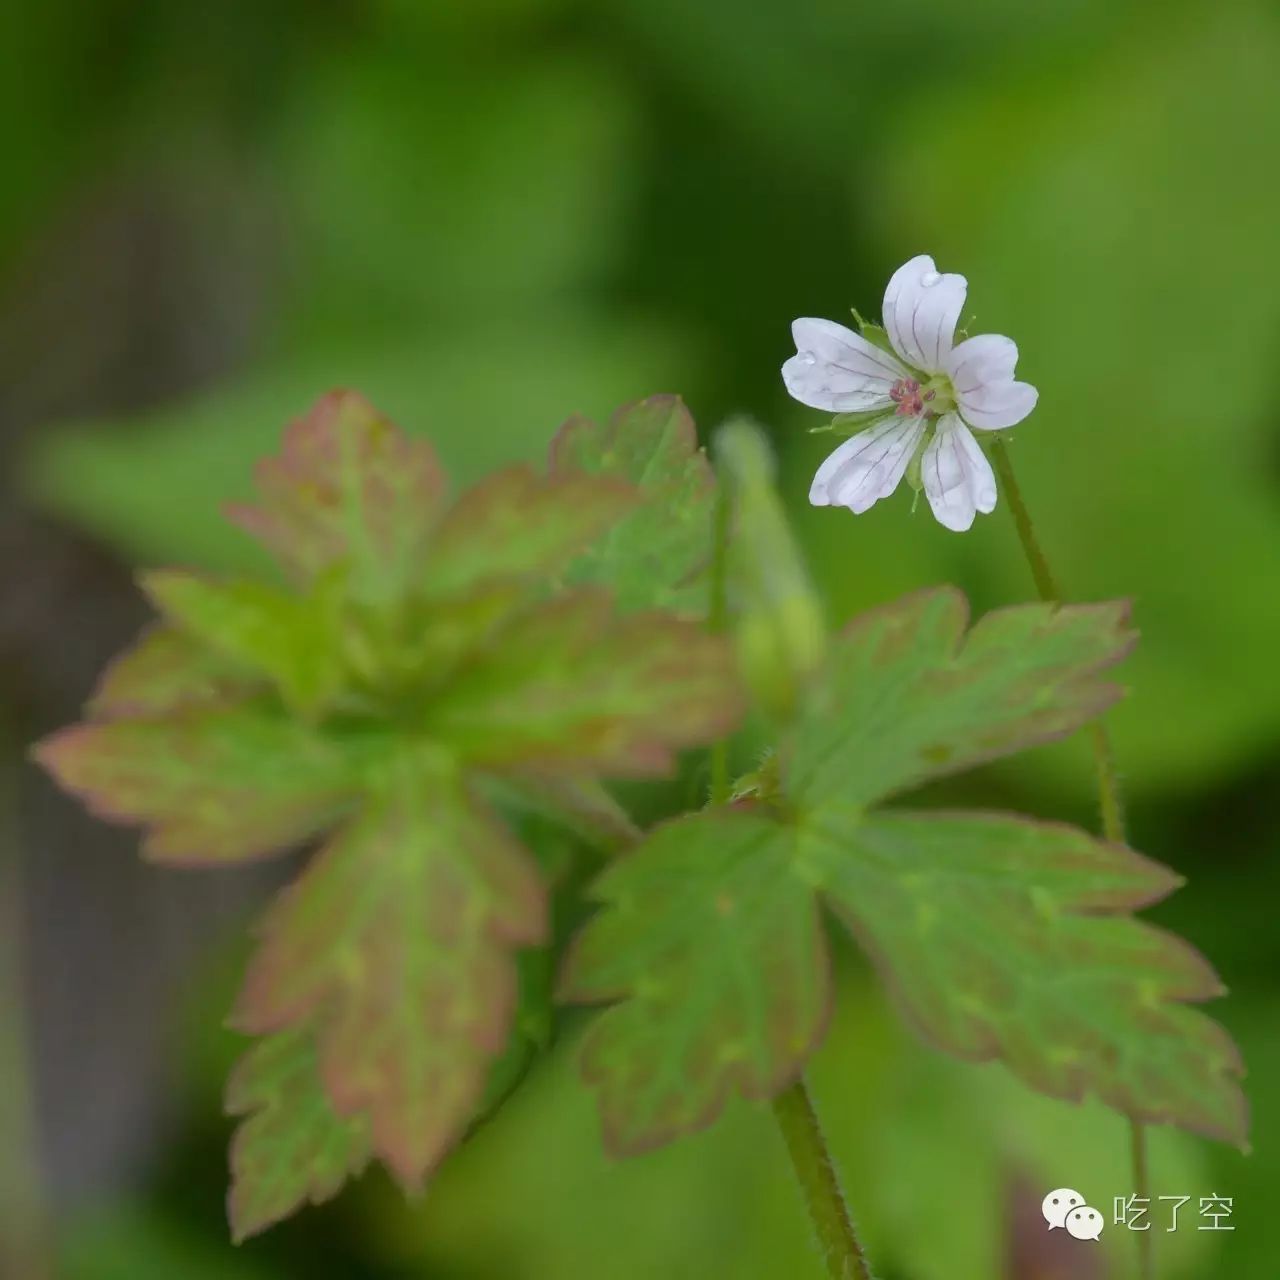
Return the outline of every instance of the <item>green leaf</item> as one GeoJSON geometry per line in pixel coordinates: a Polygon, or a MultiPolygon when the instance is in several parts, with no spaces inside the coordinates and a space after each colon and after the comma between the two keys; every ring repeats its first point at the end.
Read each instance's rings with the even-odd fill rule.
{"type": "Polygon", "coordinates": [[[813,920],[820,894],[862,943],[914,1024],[949,1052],[971,1059],[1000,1058],[1027,1083],[1055,1097],[1078,1099],[1089,1092],[1139,1121],[1167,1123],[1243,1143],[1247,1124],[1238,1053],[1225,1031],[1189,1005],[1222,992],[1209,966],[1187,945],[1132,918],[1132,911],[1166,896],[1179,879],[1141,856],[1069,827],[997,815],[877,813],[876,802],[911,784],[1025,747],[1078,726],[1118,696],[1096,673],[1128,648],[1123,606],[1025,607],[989,614],[964,636],[965,601],[951,589],[918,594],[861,618],[832,646],[827,671],[811,688],[778,755],[742,793],[760,798],[662,826],[599,881],[606,908],[581,933],[563,988],[568,999],[617,1002],[597,1018],[583,1045],[583,1071],[599,1092],[606,1135],[620,1149],[637,1150],[713,1120],[734,1083],[749,1096],[771,1091],[799,1069],[819,1033],[826,961],[813,920]]]}
{"type": "Polygon", "coordinates": [[[475,485],[456,501],[434,534],[425,588],[429,597],[451,596],[488,581],[535,578],[540,586],[563,569],[567,562],[632,510],[639,500],[635,487],[618,478],[570,472],[543,477],[526,465],[502,470],[475,485]]]}
{"type": "Polygon", "coordinates": [[[591,847],[599,851],[613,852],[632,845],[640,838],[641,832],[624,809],[602,784],[595,780],[541,773],[527,778],[515,774],[484,779],[487,789],[498,800],[516,810],[550,819],[571,831],[591,847]]]}
{"type": "Polygon", "coordinates": [[[1100,670],[1120,660],[1134,644],[1125,602],[1061,607],[1037,603],[989,612],[966,634],[967,603],[958,590],[948,588],[924,591],[861,615],[833,642],[828,670],[801,713],[789,770],[789,795],[809,808],[838,796],[840,805],[852,809],[941,776],[1060,737],[1102,712],[1120,696],[1121,688],[1100,676],[1100,670]]]}
{"type": "Polygon", "coordinates": [[[65,788],[78,795],[95,815],[110,821],[147,824],[151,829],[142,847],[144,855],[157,861],[195,865],[235,861],[279,851],[305,840],[332,823],[348,808],[361,784],[352,755],[341,743],[288,718],[270,703],[185,708],[163,719],[118,720],[77,725],[57,732],[34,748],[35,757],[65,788]]]}
{"type": "Polygon", "coordinates": [[[679,397],[664,394],[624,407],[604,427],[580,416],[564,423],[551,446],[551,467],[556,474],[577,471],[622,478],[638,488],[646,501],[585,554],[571,569],[570,581],[602,583],[613,588],[622,609],[661,606],[695,614],[706,612],[706,590],[701,580],[710,558],[711,517],[715,486],[714,474],[698,446],[695,423],[679,397]]]}
{"type": "Polygon", "coordinates": [[[669,771],[675,749],[710,741],[731,729],[740,709],[740,695],[727,645],[695,624],[657,612],[615,618],[606,594],[585,588],[560,597],[523,616],[455,675],[428,708],[427,731],[474,767],[506,769],[524,764],[534,771],[646,776],[669,771]]]}
{"type": "Polygon", "coordinates": [[[243,1030],[260,1035],[314,1019],[325,1086],[339,1114],[369,1113],[375,1151],[407,1187],[416,1187],[466,1131],[483,1097],[491,1065],[506,1047],[518,982],[513,950],[542,942],[546,927],[543,889],[528,855],[476,800],[444,758],[405,759],[358,818],[337,834],[269,912],[236,1009],[235,1022],[243,1030]]]}
{"type": "MultiPolygon", "coordinates": [[[[336,1119],[367,1118],[369,1147],[406,1186],[415,1186],[514,1087],[550,1031],[545,885],[572,877],[577,835],[599,848],[631,841],[635,828],[599,782],[602,774],[653,774],[673,765],[675,752],[727,732],[740,710],[740,693],[725,641],[668,612],[617,614],[607,590],[591,587],[555,594],[557,572],[638,501],[634,484],[618,476],[508,470],[441,510],[432,455],[409,444],[356,397],[340,392],[287,432],[284,452],[260,471],[265,505],[246,517],[305,583],[306,594],[167,571],[144,579],[168,624],[117,667],[95,704],[106,720],[70,728],[37,748],[43,764],[101,815],[151,826],[145,848],[153,857],[187,863],[233,860],[273,851],[342,825],[270,913],[235,1015],[246,1032],[270,1037],[292,1031],[314,1037],[316,1078],[336,1119]],[[538,811],[555,817],[554,857],[532,856],[480,799],[491,795],[533,833],[538,811]]],[[[301,1089],[298,1117],[286,1090],[260,1109],[264,1134],[253,1160],[284,1166],[238,1188],[237,1231],[254,1230],[339,1180],[346,1164],[309,1166],[305,1150],[328,1115],[301,1089]]]]}
{"type": "Polygon", "coordinates": [[[289,570],[306,582],[333,568],[346,571],[353,594],[376,600],[385,599],[403,585],[420,560],[438,513],[445,481],[431,445],[406,437],[357,393],[337,390],[323,397],[310,412],[287,429],[280,455],[259,463],[256,473],[260,504],[230,508],[229,516],[261,540],[289,570]]]}
{"type": "Polygon", "coordinates": [[[1146,1123],[1175,1123],[1213,1138],[1243,1142],[1248,1112],[1237,1083],[1244,1070],[1237,1050],[1224,1029],[1189,1004],[1225,993],[1214,972],[1191,946],[1126,914],[1164,897],[1182,882],[1174,873],[1120,846],[1107,845],[1074,828],[998,815],[884,813],[851,828],[818,824],[803,853],[819,870],[828,901],[872,956],[912,1023],[938,1046],[965,1059],[1001,1058],[1031,1086],[1054,1097],[1077,1100],[1090,1092],[1124,1114],[1146,1123]]]}
{"type": "Polygon", "coordinates": [[[314,1036],[308,1027],[300,1026],[260,1039],[239,1062],[228,1081],[225,1107],[229,1114],[245,1117],[235,1133],[230,1150],[231,1186],[228,1197],[228,1214],[234,1239],[238,1243],[286,1217],[305,1204],[319,1204],[335,1196],[347,1180],[363,1171],[371,1156],[370,1126],[365,1115],[341,1116],[333,1109],[320,1078],[314,1036]]]}
{"type": "Polygon", "coordinates": [[[618,1001],[594,1021],[581,1048],[583,1077],[599,1091],[606,1143],[617,1155],[641,1151],[713,1121],[735,1088],[748,1098],[768,1097],[791,1081],[825,1029],[830,994],[826,950],[812,887],[795,873],[786,829],[768,818],[740,812],[720,811],[680,819],[658,828],[639,849],[616,862],[597,882],[593,892],[607,907],[580,935],[566,965],[560,994],[575,1001],[618,1001]]]}
{"type": "Polygon", "coordinates": [[[239,665],[245,671],[270,678],[290,704],[307,713],[317,712],[339,692],[346,676],[336,633],[335,601],[321,583],[306,595],[297,595],[267,584],[246,580],[219,582],[194,574],[170,570],[142,574],[140,581],[145,593],[170,623],[220,656],[239,665]]]}
{"type": "Polygon", "coordinates": [[[236,664],[212,652],[189,635],[162,625],[150,625],[132,646],[114,659],[107,667],[85,709],[91,717],[157,716],[193,705],[241,700],[245,695],[255,692],[260,684],[236,664]]]}

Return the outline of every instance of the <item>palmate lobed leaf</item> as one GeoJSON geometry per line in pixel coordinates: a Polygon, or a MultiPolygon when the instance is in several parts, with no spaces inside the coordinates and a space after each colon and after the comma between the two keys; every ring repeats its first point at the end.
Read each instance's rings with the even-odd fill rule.
{"type": "Polygon", "coordinates": [[[113,821],[149,825],[142,853],[155,861],[196,866],[241,860],[287,849],[325,829],[356,802],[361,784],[354,758],[341,741],[287,717],[271,699],[260,698],[239,703],[184,707],[163,718],[118,719],[72,726],[49,737],[35,749],[34,755],[64,788],[78,795],[95,815],[113,821]]]}
{"type": "Polygon", "coordinates": [[[286,428],[281,454],[260,463],[256,472],[260,504],[232,506],[229,517],[260,539],[292,574],[307,583],[329,569],[345,568],[357,593],[377,599],[394,595],[417,568],[443,503],[445,480],[434,451],[426,441],[410,440],[356,392],[337,390],[323,397],[308,414],[286,428]]]}
{"type": "MultiPolygon", "coordinates": [[[[267,545],[293,574],[307,584],[327,574],[340,574],[353,597],[380,604],[417,592],[433,600],[458,596],[495,581],[530,580],[542,586],[646,499],[640,488],[624,473],[595,466],[564,465],[543,476],[528,466],[515,466],[494,473],[448,503],[444,475],[429,444],[406,437],[358,393],[340,390],[326,396],[286,430],[282,452],[258,466],[259,505],[233,507],[230,516],[267,545]]],[[[656,443],[637,435],[632,447],[656,443]]]]}
{"type": "Polygon", "coordinates": [[[170,624],[206,650],[239,668],[246,676],[264,677],[278,687],[285,700],[307,715],[320,711],[343,688],[346,677],[337,624],[337,602],[330,582],[301,595],[251,580],[218,581],[196,574],[170,570],[145,573],[139,577],[143,591],[170,624]]]}
{"type": "Polygon", "coordinates": [[[427,732],[475,767],[500,770],[531,761],[538,772],[581,774],[584,770],[614,776],[649,776],[670,770],[674,749],[711,740],[730,730],[741,710],[739,686],[726,643],[697,625],[657,611],[614,618],[608,593],[583,587],[516,618],[509,631],[457,672],[428,709],[427,732]]]}
{"type": "Polygon", "coordinates": [[[534,578],[541,586],[608,529],[627,517],[642,499],[639,489],[621,478],[568,470],[543,477],[526,465],[498,471],[463,494],[443,518],[432,536],[430,558],[424,589],[431,598],[449,597],[487,582],[534,578]]]}
{"type": "Polygon", "coordinates": [[[518,985],[512,949],[542,942],[546,928],[544,890],[531,859],[473,795],[447,756],[403,763],[368,802],[363,813],[337,834],[269,912],[234,1015],[235,1024],[248,1033],[267,1034],[304,1021],[314,1023],[325,1089],[341,1115],[369,1114],[375,1151],[406,1186],[415,1188],[464,1133],[483,1094],[490,1062],[505,1046],[518,985]]]}
{"type": "Polygon", "coordinates": [[[857,621],[832,646],[828,667],[799,711],[793,733],[752,800],[662,826],[599,880],[596,891],[605,906],[582,932],[563,977],[562,994],[573,1001],[616,1001],[594,1021],[583,1044],[583,1072],[598,1091],[606,1137],[618,1150],[637,1150],[708,1123],[735,1088],[749,1097],[773,1091],[799,1071],[820,1029],[827,960],[818,931],[805,928],[822,899],[866,947],[912,1023],[947,1051],[972,1059],[1000,1058],[1033,1087],[1065,1099],[1092,1093],[1137,1120],[1171,1123],[1242,1144],[1248,1127],[1239,1056],[1226,1032],[1190,1005],[1221,993],[1209,966],[1185,943],[1132,918],[1132,911],[1166,895],[1178,877],[1138,855],[1069,827],[1003,815],[867,812],[881,797],[934,776],[1031,745],[1081,725],[1120,693],[1097,673],[1129,647],[1122,606],[1025,606],[988,615],[963,637],[963,600],[945,589],[914,596],[857,621]]]}
{"type": "Polygon", "coordinates": [[[1002,1058],[1027,1084],[1055,1097],[1078,1100],[1088,1092],[1130,1117],[1149,1123],[1170,1122],[1213,1138],[1244,1143],[1248,1113],[1237,1081],[1244,1071],[1237,1048],[1222,1027],[1189,1004],[1221,995],[1225,990],[1209,966],[1189,944],[1128,914],[1169,894],[1180,878],[1121,846],[1108,845],[1074,828],[995,815],[881,813],[848,831],[821,826],[803,855],[821,868],[826,900],[867,949],[911,1022],[936,1045],[966,1059],[1002,1058]]]}
{"type": "Polygon", "coordinates": [[[144,852],[161,861],[190,865],[255,857],[330,833],[327,843],[271,911],[235,1013],[242,1029],[263,1036],[232,1081],[231,1109],[248,1114],[234,1145],[230,1210],[237,1236],[260,1229],[305,1201],[325,1198],[372,1153],[414,1187],[520,1075],[546,1033],[546,911],[543,869],[495,816],[482,796],[556,815],[559,823],[613,846],[636,834],[600,778],[662,772],[678,751],[726,732],[742,708],[726,642],[669,613],[618,614],[603,588],[562,591],[559,579],[574,556],[641,501],[627,477],[562,468],[549,477],[513,467],[445,505],[442,478],[427,446],[410,444],[358,395],[336,392],[288,429],[283,454],[259,469],[262,505],[242,519],[276,550],[297,581],[291,589],[168,571],[146,575],[143,585],[166,619],[110,667],[89,709],[94,719],[46,739],[35,755],[100,816],[148,826],[144,852]]]}
{"type": "Polygon", "coordinates": [[[621,858],[597,880],[593,893],[606,907],[579,936],[562,973],[561,997],[580,1002],[619,1001],[596,1018],[582,1046],[584,1079],[599,1090],[606,1145],[617,1154],[637,1153],[713,1121],[734,1088],[753,1099],[773,1095],[792,1079],[825,1030],[829,1001],[828,965],[815,894],[797,874],[783,830],[770,819],[742,813],[715,812],[678,819],[656,829],[639,849],[621,858]]]}
{"type": "Polygon", "coordinates": [[[605,426],[577,416],[564,423],[551,445],[550,460],[554,475],[577,471],[625,480],[637,488],[642,500],[639,506],[592,546],[570,568],[569,581],[609,585],[623,609],[662,607],[696,615],[705,613],[708,595],[702,579],[711,555],[711,523],[716,481],[710,465],[698,446],[695,423],[679,396],[659,395],[621,408],[605,426]]]}
{"type": "Polygon", "coordinates": [[[373,1155],[367,1115],[340,1116],[334,1108],[321,1082],[313,1030],[304,1024],[260,1039],[241,1059],[228,1080],[226,1098],[227,1114],[243,1117],[229,1149],[232,1183],[226,1207],[235,1242],[239,1243],[291,1214],[305,1203],[320,1204],[336,1195],[348,1178],[361,1173],[373,1155]]]}
{"type": "Polygon", "coordinates": [[[873,802],[925,782],[1064,735],[1116,702],[1123,690],[1101,673],[1124,657],[1134,643],[1126,602],[1060,607],[1038,604],[995,609],[966,631],[969,610],[964,595],[951,587],[920,592],[859,616],[834,641],[825,676],[819,679],[802,710],[789,763],[789,793],[796,803],[819,804],[834,794],[848,807],[873,802]]]}
{"type": "Polygon", "coordinates": [[[191,636],[158,623],[145,629],[133,645],[109,663],[85,708],[93,719],[160,716],[183,708],[201,704],[235,702],[262,690],[263,681],[247,674],[238,664],[211,651],[191,636]]]}

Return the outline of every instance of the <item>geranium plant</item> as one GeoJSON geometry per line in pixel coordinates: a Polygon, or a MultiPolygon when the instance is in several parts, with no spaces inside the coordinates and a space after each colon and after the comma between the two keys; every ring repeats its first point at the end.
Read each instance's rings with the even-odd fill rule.
{"type": "MultiPolygon", "coordinates": [[[[374,1158],[414,1190],[519,1083],[527,1063],[554,1039],[564,1004],[596,1006],[577,1049],[583,1081],[597,1095],[605,1144],[625,1156],[712,1123],[732,1093],[773,1102],[833,1276],[872,1274],[843,1203],[803,1074],[835,999],[827,934],[843,928],[864,948],[904,1015],[929,1041],[963,1059],[1000,1059],[1031,1086],[1064,1100],[1094,1094],[1139,1125],[1166,1122],[1239,1143],[1247,1125],[1235,1046],[1195,1004],[1221,990],[1193,949],[1132,914],[1175,888],[1178,878],[1117,838],[1011,813],[919,810],[897,800],[921,784],[1090,726],[1122,693],[1113,673],[1134,641],[1124,604],[1018,604],[973,620],[958,590],[933,586],[829,630],[787,526],[762,434],[743,422],[717,433],[709,462],[683,403],[666,395],[624,408],[606,425],[573,418],[554,437],[546,466],[506,468],[453,497],[429,443],[403,434],[356,393],[335,391],[286,431],[281,454],[260,464],[258,503],[229,513],[280,562],[276,581],[224,580],[176,570],[141,575],[159,621],[105,672],[83,721],[36,746],[40,761],[100,816],[145,827],[144,857],[172,866],[231,863],[307,846],[310,860],[266,912],[231,1020],[251,1041],[231,1078],[231,1229],[238,1240],[335,1193],[374,1158]],[[641,831],[609,783],[670,774],[690,751],[695,775],[711,779],[696,807],[641,831]],[[726,743],[747,713],[769,744],[750,773],[731,777],[726,743]],[[553,850],[537,834],[548,826],[568,834],[553,850]]],[[[788,388],[859,430],[818,473],[813,501],[861,511],[915,472],[939,521],[958,530],[995,504],[995,479],[969,428],[998,431],[1029,413],[1036,393],[1011,379],[1016,350],[1007,338],[954,339],[965,283],[916,258],[893,277],[882,330],[800,320],[788,388]]]]}

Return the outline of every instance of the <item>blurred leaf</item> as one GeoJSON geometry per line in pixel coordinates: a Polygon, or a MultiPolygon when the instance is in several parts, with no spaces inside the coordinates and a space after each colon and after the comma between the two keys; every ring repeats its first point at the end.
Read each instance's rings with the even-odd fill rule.
{"type": "Polygon", "coordinates": [[[633,39],[707,109],[723,114],[735,129],[751,130],[768,156],[800,154],[809,166],[827,170],[835,156],[857,155],[875,141],[885,121],[894,116],[899,67],[920,53],[923,32],[930,56],[930,79],[954,92],[956,71],[991,72],[1029,60],[1043,43],[1059,51],[1087,31],[1094,39],[1115,9],[1099,0],[1073,0],[1038,13],[1034,25],[1018,21],[1025,14],[1019,0],[987,0],[962,12],[946,0],[916,0],[909,8],[853,6],[834,0],[807,0],[799,9],[778,2],[743,7],[732,0],[704,0],[699,5],[672,0],[609,0],[609,7],[633,39]]]}
{"type": "Polygon", "coordinates": [[[446,326],[471,328],[501,377],[507,353],[485,339],[499,313],[521,310],[533,328],[545,303],[600,276],[616,253],[632,179],[635,130],[627,80],[580,52],[562,53],[549,44],[530,57],[504,45],[463,47],[430,31],[414,39],[390,29],[383,38],[338,44],[291,100],[291,111],[273,141],[293,254],[299,266],[291,316],[298,332],[350,330],[352,316],[389,318],[399,325],[433,316],[446,326]]]}
{"type": "Polygon", "coordinates": [[[540,585],[560,571],[568,561],[601,538],[637,504],[637,493],[630,484],[605,476],[565,475],[539,476],[529,467],[511,467],[493,474],[462,494],[434,532],[425,589],[430,596],[446,596],[493,579],[535,579],[540,585]]]}
{"type": "Polygon", "coordinates": [[[321,1085],[313,1032],[305,1026],[262,1038],[240,1061],[227,1084],[226,1108],[230,1114],[244,1117],[232,1141],[230,1159],[232,1185],[228,1197],[228,1213],[234,1239],[238,1243],[289,1215],[305,1203],[320,1204],[336,1195],[347,1179],[360,1173],[369,1162],[371,1151],[368,1117],[337,1115],[321,1085]]]}
{"type": "Polygon", "coordinates": [[[505,1046],[517,984],[512,950],[542,941],[545,927],[543,889],[530,858],[472,797],[445,757],[406,762],[352,824],[333,839],[269,913],[235,1013],[236,1024],[249,1033],[264,1034],[314,1019],[323,1080],[340,1115],[369,1114],[374,1149],[407,1188],[416,1188],[466,1130],[484,1093],[490,1062],[505,1046]]]}
{"type": "Polygon", "coordinates": [[[710,813],[661,825],[632,855],[624,856],[597,881],[592,892],[605,907],[580,936],[564,970],[563,996],[580,1002],[619,1002],[597,1018],[582,1045],[582,1077],[598,1091],[607,1147],[615,1154],[634,1154],[711,1123],[735,1090],[750,1098],[768,1098],[790,1082],[825,1030],[830,995],[824,944],[813,889],[793,872],[791,844],[783,828],[771,821],[742,814],[710,813]]]}
{"type": "Polygon", "coordinates": [[[519,768],[579,775],[585,770],[615,776],[645,776],[667,772],[673,764],[673,749],[711,741],[732,729],[740,711],[740,692],[723,641],[690,622],[656,612],[613,618],[608,595],[585,587],[571,591],[513,621],[505,644],[501,638],[460,670],[428,707],[427,731],[471,764],[482,769],[519,768]]]}
{"type": "Polygon", "coordinates": [[[914,1023],[959,1057],[1001,1059],[1029,1084],[1053,1096],[1077,1099],[1088,1091],[1135,1119],[1168,1122],[1242,1144],[1247,1126],[1239,1056],[1225,1031],[1185,1004],[1222,993],[1217,978],[1192,948],[1133,920],[1130,911],[1164,897],[1178,882],[1172,872],[1074,829],[1005,816],[866,814],[867,806],[931,776],[1013,752],[1078,726],[1103,710],[1118,692],[1096,676],[1128,648],[1121,606],[1025,606],[986,616],[964,638],[964,598],[942,589],[907,598],[855,621],[832,645],[828,674],[809,691],[770,787],[749,803],[678,819],[652,834],[597,883],[605,908],[581,933],[564,981],[567,999],[616,1002],[596,1019],[583,1046],[583,1073],[598,1090],[607,1137],[623,1150],[640,1149],[712,1122],[735,1085],[749,1097],[776,1091],[801,1068],[820,1032],[825,975],[821,935],[812,924],[819,892],[857,936],[914,1023]]]}
{"type": "Polygon", "coordinates": [[[640,831],[626,811],[601,783],[596,780],[535,774],[527,778],[509,774],[503,777],[488,780],[495,798],[518,810],[541,815],[565,825],[593,849],[614,852],[631,844],[639,837],[640,831]]]}
{"type": "Polygon", "coordinates": [[[242,668],[226,658],[210,652],[194,638],[169,627],[154,625],[148,627],[131,647],[116,657],[107,667],[85,709],[93,719],[162,715],[188,705],[232,701],[255,691],[261,682],[245,675],[242,668]]]}
{"type": "Polygon", "coordinates": [[[337,390],[322,397],[307,414],[287,427],[279,454],[260,462],[255,469],[260,505],[234,507],[229,516],[256,536],[294,573],[307,583],[329,570],[343,569],[351,592],[380,601],[402,591],[421,558],[442,501],[445,479],[431,445],[407,438],[358,393],[337,390]]]}
{"type": "Polygon", "coordinates": [[[338,740],[288,718],[267,702],[251,701],[236,704],[180,709],[164,719],[126,719],[77,725],[61,730],[37,745],[33,754],[64,788],[79,796],[95,815],[110,821],[147,824],[152,828],[143,845],[144,855],[161,862],[197,865],[235,861],[278,851],[299,843],[335,821],[353,800],[359,785],[351,757],[338,740]]]}
{"type": "MultiPolygon", "coordinates": [[[[39,760],[104,815],[151,823],[148,851],[174,861],[224,860],[272,851],[347,820],[271,911],[237,1006],[237,1026],[254,1035],[314,1035],[325,1106],[317,1116],[317,1090],[278,1091],[279,1074],[310,1069],[296,1039],[253,1051],[231,1105],[260,1111],[235,1152],[234,1228],[241,1236],[261,1229],[306,1199],[329,1195],[365,1151],[333,1118],[367,1116],[371,1148],[407,1188],[417,1188],[450,1149],[512,1089],[550,1032],[548,952],[530,958],[520,976],[514,952],[547,942],[546,881],[555,883],[565,867],[541,862],[483,802],[485,791],[520,797],[547,772],[562,776],[540,790],[545,807],[612,842],[630,833],[626,817],[599,784],[599,775],[664,772],[675,751],[727,733],[739,710],[739,693],[723,641],[691,622],[657,610],[618,616],[606,591],[582,587],[527,604],[527,581],[547,592],[552,573],[633,504],[636,490],[618,478],[580,473],[544,477],[511,468],[438,511],[443,479],[428,445],[415,446],[353,394],[342,392],[286,432],[285,452],[258,470],[265,501],[253,522],[311,587],[308,597],[242,583],[221,585],[174,571],[147,575],[146,588],[183,635],[275,680],[291,696],[296,718],[266,693],[214,705],[172,697],[172,663],[193,655],[169,644],[154,661],[150,645],[98,703],[109,709],[153,668],[162,676],[169,715],[77,725],[40,744],[39,760]]],[[[202,691],[208,675],[197,665],[192,682],[202,691]]]]}
{"type": "Polygon", "coordinates": [[[0,10],[0,144],[9,158],[7,171],[14,176],[0,187],[0,269],[9,268],[9,252],[33,215],[43,210],[85,162],[92,159],[98,129],[115,115],[116,103],[104,99],[101,82],[95,84],[95,38],[102,29],[76,0],[52,0],[26,13],[10,7],[0,10]]]}
{"type": "Polygon", "coordinates": [[[495,34],[509,37],[510,31],[559,15],[573,0],[440,0],[429,6],[423,6],[415,0],[374,0],[392,35],[402,38],[406,32],[439,39],[443,34],[463,39],[491,39],[495,34]]]}
{"type": "Polygon", "coordinates": [[[201,664],[209,652],[249,674],[268,678],[278,686],[286,701],[305,713],[317,711],[339,691],[346,677],[336,641],[333,603],[322,590],[303,596],[250,580],[219,582],[181,571],[154,571],[141,576],[142,589],[168,622],[202,646],[192,660],[201,664]]]}
{"type": "Polygon", "coordinates": [[[706,611],[706,589],[701,579],[710,557],[711,519],[716,479],[699,447],[694,421],[679,397],[663,395],[624,407],[604,427],[579,416],[562,425],[551,444],[551,467],[556,474],[578,471],[621,478],[637,486],[644,498],[643,505],[583,555],[569,575],[573,582],[601,582],[615,591],[621,608],[660,606],[695,613],[706,611]]]}

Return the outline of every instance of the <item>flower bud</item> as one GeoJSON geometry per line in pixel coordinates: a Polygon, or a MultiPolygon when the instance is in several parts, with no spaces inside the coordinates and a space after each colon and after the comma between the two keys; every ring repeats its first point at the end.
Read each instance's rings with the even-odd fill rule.
{"type": "Polygon", "coordinates": [[[822,610],[774,486],[775,463],[762,431],[749,421],[733,420],[718,432],[715,444],[716,460],[732,504],[732,537],[728,559],[728,582],[740,668],[758,704],[774,716],[785,717],[793,710],[798,694],[825,654],[826,632],[822,610]]]}

